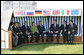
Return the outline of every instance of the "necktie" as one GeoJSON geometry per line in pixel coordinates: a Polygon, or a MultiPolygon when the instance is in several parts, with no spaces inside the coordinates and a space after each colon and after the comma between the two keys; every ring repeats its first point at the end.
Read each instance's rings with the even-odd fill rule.
{"type": "Polygon", "coordinates": [[[64,27],[65,29],[65,24],[64,27]]]}
{"type": "Polygon", "coordinates": [[[71,24],[71,28],[74,28],[72,26],[71,24]]]}
{"type": "Polygon", "coordinates": [[[54,24],[54,29],[56,26],[56,24],[54,24]]]}
{"type": "Polygon", "coordinates": [[[26,27],[26,31],[28,34],[27,25],[26,27]]]}

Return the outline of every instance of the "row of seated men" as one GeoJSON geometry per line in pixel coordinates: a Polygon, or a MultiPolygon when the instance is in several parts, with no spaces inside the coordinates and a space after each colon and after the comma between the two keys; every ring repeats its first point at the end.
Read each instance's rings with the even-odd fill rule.
{"type": "Polygon", "coordinates": [[[39,25],[36,26],[34,21],[33,23],[32,21],[32,25],[30,27],[28,26],[26,21],[25,21],[23,26],[21,28],[19,22],[14,22],[16,23],[11,22],[10,25],[9,30],[11,30],[12,34],[12,41],[13,39],[12,43],[13,41],[13,46],[15,46],[19,45],[23,43],[26,43],[28,41],[28,37],[31,36],[31,44],[33,40],[33,37],[37,38],[36,39],[37,44],[39,42],[39,38],[41,34],[42,42],[44,41],[44,37],[45,33],[47,37],[46,41],[48,41],[49,37],[51,37],[51,41],[53,41],[53,37],[55,37],[52,35],[57,35],[57,42],[59,43],[60,32],[63,36],[63,42],[66,43],[64,42],[72,43],[73,42],[73,38],[74,36],[77,32],[77,25],[73,23],[73,22],[71,19],[68,25],[67,26],[66,21],[63,21],[63,23],[60,27],[56,22],[56,19],[55,21],[54,19],[53,24],[51,24],[50,28],[50,32],[47,32],[44,26],[44,24],[43,26],[41,21],[39,21],[39,25]]]}

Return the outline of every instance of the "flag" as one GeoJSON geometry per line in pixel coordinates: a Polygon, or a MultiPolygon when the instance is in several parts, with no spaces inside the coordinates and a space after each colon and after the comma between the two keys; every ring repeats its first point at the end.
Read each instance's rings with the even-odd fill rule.
{"type": "Polygon", "coordinates": [[[79,15],[79,10],[71,10],[71,15],[79,15]]]}
{"type": "Polygon", "coordinates": [[[34,15],[34,12],[27,12],[27,15],[34,15]]]}
{"type": "Polygon", "coordinates": [[[64,10],[62,10],[62,15],[64,15],[64,10]]]}
{"type": "Polygon", "coordinates": [[[48,11],[44,10],[43,13],[43,15],[50,15],[50,11],[46,10],[48,11]]]}
{"type": "Polygon", "coordinates": [[[51,13],[54,15],[60,15],[60,10],[55,10],[51,13]]]}
{"type": "Polygon", "coordinates": [[[38,10],[36,10],[35,13],[35,15],[42,15],[42,11],[38,10]]]}
{"type": "Polygon", "coordinates": [[[69,10],[67,10],[67,15],[69,15],[69,10]]]}

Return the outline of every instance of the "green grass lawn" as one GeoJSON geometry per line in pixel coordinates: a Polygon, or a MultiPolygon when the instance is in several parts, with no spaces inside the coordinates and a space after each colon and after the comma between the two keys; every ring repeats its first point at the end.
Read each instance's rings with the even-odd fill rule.
{"type": "Polygon", "coordinates": [[[49,44],[45,43],[47,44],[26,44],[16,47],[16,49],[10,50],[6,50],[2,49],[1,52],[1,54],[83,54],[83,44],[59,44],[47,43],[49,44]]]}

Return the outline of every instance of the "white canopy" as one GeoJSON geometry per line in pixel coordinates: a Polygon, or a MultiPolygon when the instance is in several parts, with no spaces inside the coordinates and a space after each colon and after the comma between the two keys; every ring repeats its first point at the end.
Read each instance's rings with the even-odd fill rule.
{"type": "Polygon", "coordinates": [[[11,20],[12,12],[14,10],[5,10],[7,11],[2,11],[1,14],[1,29],[3,29],[7,31],[9,26],[10,20],[11,20]]]}

